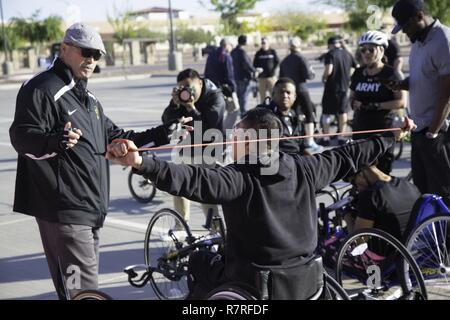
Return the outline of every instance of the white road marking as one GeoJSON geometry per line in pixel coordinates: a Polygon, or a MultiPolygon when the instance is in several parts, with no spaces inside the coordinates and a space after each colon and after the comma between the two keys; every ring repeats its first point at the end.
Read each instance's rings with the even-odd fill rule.
{"type": "Polygon", "coordinates": [[[4,222],[0,223],[0,227],[3,226],[4,226],[17,223],[31,220],[32,220],[36,219],[32,217],[29,218],[19,219],[11,221],[4,222]]]}
{"type": "Polygon", "coordinates": [[[138,223],[109,217],[108,215],[105,220],[105,224],[109,224],[121,226],[130,227],[134,229],[147,231],[147,225],[145,224],[138,223]]]}

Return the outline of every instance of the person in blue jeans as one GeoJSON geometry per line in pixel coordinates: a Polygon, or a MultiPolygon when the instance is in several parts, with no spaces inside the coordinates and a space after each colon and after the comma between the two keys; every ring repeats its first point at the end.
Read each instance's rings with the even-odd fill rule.
{"type": "Polygon", "coordinates": [[[241,119],[245,113],[247,109],[247,99],[251,89],[250,83],[252,76],[256,71],[250,58],[243,48],[243,47],[247,45],[247,38],[244,34],[238,37],[238,45],[231,53],[233,61],[235,75],[236,85],[236,90],[239,102],[240,107],[241,119]]]}

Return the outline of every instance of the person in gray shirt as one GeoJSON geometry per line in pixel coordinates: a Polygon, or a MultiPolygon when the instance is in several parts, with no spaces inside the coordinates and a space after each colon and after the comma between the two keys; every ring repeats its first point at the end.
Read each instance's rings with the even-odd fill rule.
{"type": "Polygon", "coordinates": [[[398,0],[393,8],[392,15],[398,23],[391,33],[396,34],[401,30],[408,36],[412,43],[409,59],[410,73],[409,77],[399,82],[392,82],[388,84],[392,89],[409,90],[411,116],[418,127],[412,135],[412,152],[411,157],[413,178],[414,182],[422,193],[431,193],[441,195],[446,204],[450,206],[450,132],[449,128],[450,98],[450,28],[444,25],[430,15],[426,3],[422,0],[398,0]]]}

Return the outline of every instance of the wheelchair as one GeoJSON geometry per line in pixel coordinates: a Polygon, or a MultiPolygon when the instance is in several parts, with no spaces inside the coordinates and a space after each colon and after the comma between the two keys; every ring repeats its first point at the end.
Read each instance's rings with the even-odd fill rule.
{"type": "Polygon", "coordinates": [[[450,299],[450,288],[449,233],[450,211],[439,196],[427,194],[417,200],[412,210],[407,227],[403,234],[402,242],[381,230],[373,229],[360,230],[344,239],[341,233],[340,249],[334,262],[336,269],[336,279],[346,290],[352,299],[450,299]]]}
{"type": "Polygon", "coordinates": [[[330,276],[323,270],[321,257],[315,257],[310,263],[300,265],[296,264],[285,266],[259,266],[255,265],[255,286],[251,286],[246,283],[240,283],[234,282],[222,285],[207,294],[206,300],[311,300],[350,300],[344,289],[330,276]]]}

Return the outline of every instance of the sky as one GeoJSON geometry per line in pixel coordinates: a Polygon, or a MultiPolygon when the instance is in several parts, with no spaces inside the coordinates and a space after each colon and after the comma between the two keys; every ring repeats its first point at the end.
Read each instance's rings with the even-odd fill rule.
{"type": "MultiPolygon", "coordinates": [[[[90,21],[106,21],[108,13],[113,16],[115,6],[120,11],[126,9],[138,10],[153,7],[168,7],[168,0],[114,0],[110,1],[104,0],[35,0],[1,0],[3,4],[4,18],[6,21],[15,16],[27,18],[37,9],[41,9],[41,19],[53,14],[61,16],[64,20],[69,21],[75,20],[87,22],[90,21]]],[[[328,9],[324,6],[317,5],[317,0],[264,0],[258,3],[254,11],[263,13],[268,12],[285,11],[294,8],[304,11],[315,11],[328,9]]],[[[188,11],[191,15],[204,16],[211,15],[210,7],[206,8],[200,4],[198,0],[172,0],[172,7],[178,9],[183,9],[188,11]]],[[[204,0],[204,3],[209,4],[209,0],[204,0]]]]}

